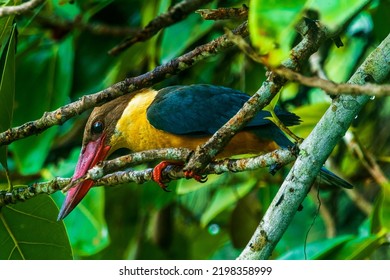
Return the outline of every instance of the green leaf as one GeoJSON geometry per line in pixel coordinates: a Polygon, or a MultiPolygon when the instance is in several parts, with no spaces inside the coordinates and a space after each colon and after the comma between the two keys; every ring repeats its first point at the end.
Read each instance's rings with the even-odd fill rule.
{"type": "Polygon", "coordinates": [[[390,1],[374,1],[373,5],[371,6],[375,9],[372,14],[374,25],[378,27],[373,29],[375,39],[376,38],[380,41],[384,39],[389,33],[388,29],[386,28],[380,28],[383,26],[390,26],[390,17],[388,16],[388,12],[390,9],[390,1]]]}
{"type": "Polygon", "coordinates": [[[14,19],[14,16],[9,16],[5,17],[1,17],[0,20],[0,54],[3,54],[5,48],[6,50],[7,46],[10,36],[13,31],[14,27],[13,23],[14,19]]]}
{"type": "Polygon", "coordinates": [[[279,119],[275,113],[274,109],[278,102],[280,97],[280,91],[271,101],[268,105],[264,107],[264,110],[270,112],[271,116],[266,118],[273,122],[277,125],[281,123],[279,119]]]}
{"type": "Polygon", "coordinates": [[[56,216],[58,209],[50,197],[42,195],[25,202],[14,205],[1,208],[0,213],[0,242],[1,246],[0,255],[0,259],[10,259],[14,260],[27,259],[72,259],[72,252],[63,222],[56,222],[56,216]]]}
{"type": "Polygon", "coordinates": [[[301,106],[291,111],[301,117],[302,123],[297,126],[290,127],[291,131],[292,131],[297,135],[301,137],[306,138],[310,133],[328,108],[330,104],[323,102],[322,103],[310,104],[311,105],[301,106]]]}
{"type": "MultiPolygon", "coordinates": [[[[108,230],[104,216],[104,204],[105,200],[104,195],[104,189],[101,187],[95,187],[90,190],[85,198],[81,202],[64,221],[66,226],[70,241],[75,255],[78,256],[85,256],[94,254],[100,251],[109,244],[108,230]]],[[[49,166],[45,173],[47,176],[44,178],[49,181],[55,177],[71,177],[74,171],[79,154],[80,149],[74,149],[67,160],[60,161],[57,166],[49,166]]],[[[52,196],[59,208],[62,204],[65,196],[60,191],[52,195],[52,196]]]]}
{"type": "Polygon", "coordinates": [[[201,184],[195,180],[180,180],[178,181],[176,193],[179,195],[184,195],[198,191],[198,190],[214,186],[220,184],[226,180],[225,176],[223,175],[218,175],[220,176],[214,175],[209,175],[207,180],[205,183],[201,184]]]}
{"type": "MultiPolygon", "coordinates": [[[[8,28],[11,27],[11,31],[7,42],[2,49],[0,63],[0,72],[1,76],[0,85],[0,132],[2,132],[9,128],[11,125],[13,114],[13,110],[15,90],[15,59],[16,37],[16,23],[11,26],[4,25],[0,40],[3,45],[4,40],[4,36],[8,28]]],[[[6,169],[8,169],[7,160],[7,146],[0,146],[0,164],[6,169]]],[[[9,21],[5,24],[11,24],[9,21]]]]}
{"type": "MultiPolygon", "coordinates": [[[[68,37],[58,44],[48,41],[37,48],[31,49],[28,54],[17,57],[16,85],[15,108],[13,122],[14,125],[20,125],[26,122],[40,118],[47,111],[51,111],[65,104],[71,90],[73,71],[73,64],[74,50],[72,37],[68,37]]],[[[29,174],[38,172],[42,167],[58,130],[58,127],[53,127],[39,135],[27,138],[16,142],[10,147],[14,153],[16,163],[23,174],[29,174]]]]}
{"type": "Polygon", "coordinates": [[[335,82],[346,82],[356,68],[356,64],[364,53],[367,42],[367,38],[364,36],[354,36],[354,34],[364,33],[361,26],[367,25],[372,28],[372,23],[371,16],[367,13],[360,13],[351,24],[345,35],[341,38],[344,44],[343,48],[338,48],[334,45],[330,50],[329,55],[326,60],[324,68],[329,79],[335,82]]]}
{"type": "MultiPolygon", "coordinates": [[[[69,4],[69,3],[65,5],[65,3],[63,0],[61,1],[54,1],[50,4],[52,4],[52,12],[60,18],[71,20],[74,20],[78,15],[79,17],[81,12],[79,8],[80,2],[81,1],[77,1],[77,5],[72,3],[73,4],[69,4]]],[[[85,17],[86,12],[81,15],[85,17]]]]}
{"type": "Polygon", "coordinates": [[[277,105],[280,98],[280,93],[279,91],[276,95],[267,106],[265,106],[263,110],[270,111],[268,112],[273,112],[276,105],[277,105]]]}
{"type": "Polygon", "coordinates": [[[275,255],[278,256],[278,254],[282,255],[293,248],[301,248],[301,253],[295,252],[294,254],[297,259],[304,259],[303,253],[305,244],[309,244],[318,240],[326,239],[326,227],[322,216],[318,214],[318,200],[310,197],[310,199],[305,199],[302,204],[304,210],[297,212],[292,221],[277,245],[275,249],[275,255]]]}
{"type": "Polygon", "coordinates": [[[383,205],[384,199],[384,195],[382,191],[378,196],[376,200],[374,205],[373,210],[371,213],[370,220],[370,229],[371,233],[379,233],[383,226],[382,223],[382,215],[381,210],[383,205]]]}
{"type": "MultiPolygon", "coordinates": [[[[72,97],[77,98],[85,94],[99,91],[113,84],[112,83],[117,81],[113,81],[111,72],[117,71],[116,66],[118,61],[128,66],[128,59],[132,59],[132,65],[134,60],[142,60],[142,49],[132,57],[122,58],[126,61],[119,60],[118,57],[113,58],[107,55],[101,55],[106,53],[117,42],[113,39],[94,35],[87,32],[82,34],[77,39],[77,52],[73,51],[75,54],[73,74],[74,74],[74,81],[72,97]],[[94,64],[90,62],[94,60],[94,64]]],[[[119,77],[115,77],[115,79],[123,78],[124,77],[119,75],[119,77]]],[[[131,55],[133,50],[130,48],[131,55]]],[[[120,73],[121,75],[125,75],[125,73],[120,73]]],[[[125,71],[129,71],[127,67],[125,71]]]]}
{"type": "Polygon", "coordinates": [[[328,255],[329,259],[344,260],[359,260],[369,258],[372,253],[381,245],[385,242],[382,234],[376,234],[378,235],[373,235],[361,237],[357,237],[347,242],[338,250],[328,255]]]}
{"type": "Polygon", "coordinates": [[[220,186],[213,198],[210,204],[203,214],[201,218],[201,226],[204,227],[216,216],[224,210],[230,207],[237,201],[244,196],[254,187],[257,182],[257,178],[252,177],[245,181],[237,185],[232,185],[220,186]]]}
{"type": "Polygon", "coordinates": [[[198,227],[198,228],[193,230],[193,234],[188,240],[190,241],[188,245],[190,249],[191,255],[191,259],[208,259],[221,247],[228,242],[229,238],[228,234],[226,232],[222,232],[216,235],[211,235],[209,232],[198,227]]]}
{"type": "Polygon", "coordinates": [[[187,48],[192,44],[198,40],[208,32],[213,25],[212,21],[203,21],[198,14],[191,15],[185,20],[166,29],[163,34],[162,38],[160,59],[161,63],[165,63],[179,55],[187,48]]]}
{"type": "Polygon", "coordinates": [[[386,185],[383,185],[381,191],[378,196],[371,214],[370,219],[371,228],[370,229],[371,233],[380,233],[382,230],[387,231],[390,229],[390,184],[386,185]]]}
{"type": "Polygon", "coordinates": [[[279,1],[253,0],[250,2],[249,19],[250,34],[253,45],[259,48],[259,53],[263,55],[269,55],[268,60],[271,65],[278,65],[283,59],[287,57],[291,48],[293,40],[296,35],[294,28],[297,22],[303,15],[304,10],[317,11],[321,24],[325,25],[330,32],[334,33],[338,32],[345,22],[349,20],[370,1],[366,0],[326,1],[316,0],[308,1],[304,0],[294,1],[287,1],[289,0],[279,1]]]}
{"type": "Polygon", "coordinates": [[[160,209],[164,207],[174,201],[176,197],[176,190],[175,192],[177,181],[170,182],[168,189],[172,191],[168,193],[163,191],[162,191],[154,181],[150,181],[142,184],[142,194],[140,203],[142,208],[147,209],[160,209]]]}
{"type": "Polygon", "coordinates": [[[390,229],[390,184],[387,184],[383,186],[382,187],[383,203],[381,208],[382,228],[382,229],[386,229],[388,232],[390,229]]]}
{"type": "Polygon", "coordinates": [[[230,232],[231,240],[235,248],[244,248],[247,244],[254,232],[259,223],[259,217],[261,217],[261,206],[258,199],[255,194],[252,192],[239,200],[231,215],[230,220],[230,232]]]}
{"type": "Polygon", "coordinates": [[[268,55],[269,63],[272,65],[278,65],[285,58],[289,55],[293,40],[296,35],[294,28],[295,25],[300,18],[306,1],[305,0],[291,1],[286,1],[250,0],[249,19],[250,37],[254,46],[258,48],[261,55],[268,55]]]}
{"type": "MultiPolygon", "coordinates": [[[[210,231],[200,227],[198,223],[190,223],[186,222],[184,223],[178,223],[174,226],[177,227],[175,241],[176,245],[176,249],[180,252],[184,252],[187,254],[186,259],[209,259],[213,255],[226,244],[229,243],[229,236],[227,232],[221,228],[221,230],[216,233],[211,234],[210,231]],[[182,240],[178,242],[181,237],[182,240]]],[[[218,256],[214,256],[214,258],[218,258],[218,256]]]]}
{"type": "Polygon", "coordinates": [[[358,230],[358,236],[361,237],[366,237],[371,235],[371,226],[372,224],[370,218],[367,218],[359,225],[358,230]]]}
{"type": "Polygon", "coordinates": [[[331,33],[341,31],[339,30],[343,25],[347,21],[360,10],[371,1],[367,0],[355,0],[333,1],[313,0],[308,2],[307,8],[315,11],[319,14],[319,18],[322,24],[324,24],[331,33]]]}
{"type": "Polygon", "coordinates": [[[330,259],[329,256],[330,254],[345,244],[353,239],[353,235],[340,235],[342,236],[337,236],[331,239],[322,240],[317,242],[314,242],[308,245],[308,252],[312,250],[312,255],[310,259],[322,260],[326,259],[330,259]]]}
{"type": "MultiPolygon", "coordinates": [[[[104,191],[103,187],[95,187],[90,190],[87,195],[77,207],[64,220],[72,247],[75,255],[80,256],[87,256],[95,254],[105,248],[109,243],[109,239],[107,227],[104,216],[104,191]]],[[[59,192],[53,195],[53,199],[56,201],[58,205],[62,205],[65,196],[59,192]]]]}
{"type": "MultiPolygon", "coordinates": [[[[334,251],[347,242],[354,238],[352,235],[345,235],[339,236],[334,238],[322,240],[317,241],[306,244],[306,249],[307,259],[315,259],[319,260],[324,259],[329,259],[328,256],[334,251]]],[[[304,250],[303,246],[300,246],[288,251],[277,259],[292,260],[300,260],[305,259],[304,250]]]]}

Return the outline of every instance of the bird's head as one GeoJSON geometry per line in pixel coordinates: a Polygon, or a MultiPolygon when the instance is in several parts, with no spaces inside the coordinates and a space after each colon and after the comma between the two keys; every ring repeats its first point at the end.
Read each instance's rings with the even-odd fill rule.
{"type": "MultiPolygon", "coordinates": [[[[99,107],[96,107],[92,112],[86,124],[84,132],[82,147],[72,180],[73,181],[78,179],[84,175],[99,162],[103,160],[111,153],[120,148],[121,142],[120,132],[116,130],[116,125],[129,101],[129,96],[126,95],[118,98],[99,107]]],[[[68,191],[64,202],[58,216],[58,220],[65,218],[77,205],[87,193],[93,184],[93,180],[86,180],[75,185],[68,191]]]]}

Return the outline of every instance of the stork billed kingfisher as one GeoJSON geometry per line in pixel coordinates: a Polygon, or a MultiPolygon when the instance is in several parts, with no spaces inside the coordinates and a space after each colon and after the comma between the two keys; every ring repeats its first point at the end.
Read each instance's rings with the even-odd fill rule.
{"type": "MultiPolygon", "coordinates": [[[[73,177],[73,181],[80,178],[99,162],[107,158],[107,156],[120,148],[126,148],[134,152],[162,148],[182,147],[195,150],[197,146],[207,141],[209,137],[237,113],[250,96],[239,91],[224,87],[209,85],[190,85],[188,86],[171,86],[160,90],[146,89],[120,97],[94,109],[87,122],[84,133],[82,147],[73,177]]],[[[269,120],[270,115],[269,111],[260,111],[251,122],[247,124],[245,128],[234,136],[218,157],[226,157],[242,154],[258,154],[272,151],[279,147],[293,146],[293,144],[274,123],[269,120]]],[[[65,218],[85,196],[93,184],[93,180],[87,180],[77,184],[68,191],[58,217],[59,220],[65,218]]],[[[275,107],[275,113],[284,125],[289,126],[300,124],[300,120],[297,115],[283,110],[279,107],[275,107]]],[[[326,183],[351,189],[351,185],[326,169],[321,168],[321,177],[326,183]]]]}

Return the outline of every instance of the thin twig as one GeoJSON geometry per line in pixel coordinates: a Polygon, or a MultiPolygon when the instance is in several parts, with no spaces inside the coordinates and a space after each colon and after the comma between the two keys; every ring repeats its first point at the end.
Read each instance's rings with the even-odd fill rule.
{"type": "Polygon", "coordinates": [[[368,201],[366,199],[357,189],[343,189],[343,190],[348,196],[355,205],[368,217],[371,215],[373,207],[373,205],[368,201]]]}
{"type": "Polygon", "coordinates": [[[46,1],[44,0],[31,0],[29,1],[16,6],[6,6],[0,7],[0,17],[12,15],[18,15],[29,12],[30,11],[37,7],[44,2],[46,1]]]}
{"type": "Polygon", "coordinates": [[[379,185],[382,187],[385,187],[389,185],[389,180],[381,168],[378,164],[376,159],[374,155],[362,145],[358,136],[356,133],[352,132],[352,137],[348,137],[351,139],[347,143],[352,150],[358,157],[360,161],[370,174],[377,183],[379,185]]]}
{"type": "MultiPolygon", "coordinates": [[[[66,105],[50,112],[47,112],[39,119],[25,123],[20,126],[9,129],[7,131],[0,133],[0,146],[9,144],[17,140],[33,135],[38,134],[55,125],[60,125],[71,118],[89,109],[109,101],[127,93],[143,88],[151,86],[163,80],[168,77],[179,73],[191,67],[198,62],[215,55],[233,46],[233,43],[228,40],[226,35],[222,35],[208,43],[197,47],[193,50],[164,64],[157,67],[151,71],[136,77],[126,79],[113,85],[108,88],[94,94],[85,95],[82,99],[66,105]]],[[[236,28],[233,32],[242,36],[248,36],[247,21],[236,28]]]]}
{"type": "Polygon", "coordinates": [[[213,0],[185,0],[180,2],[169,9],[167,12],[160,15],[154,19],[143,29],[113,48],[107,52],[111,55],[116,55],[138,42],[142,42],[147,40],[153,36],[159,31],[184,19],[191,13],[195,11],[200,7],[205,4],[210,2],[213,0]]]}
{"type": "MultiPolygon", "coordinates": [[[[351,151],[351,152],[357,156],[362,164],[371,175],[378,185],[382,187],[386,187],[389,182],[385,174],[378,164],[375,158],[362,144],[359,139],[358,134],[348,131],[344,138],[347,146],[351,151]]],[[[353,189],[349,190],[344,190],[349,197],[360,210],[367,216],[368,216],[372,213],[373,205],[368,201],[365,198],[358,190],[353,189]]]]}
{"type": "Polygon", "coordinates": [[[57,28],[65,32],[70,31],[76,29],[89,32],[93,34],[106,36],[119,37],[130,36],[139,32],[139,29],[127,27],[116,26],[108,25],[100,23],[87,23],[82,21],[80,17],[76,17],[75,20],[68,20],[61,18],[57,16],[51,16],[40,13],[36,16],[36,20],[45,27],[57,28]]]}
{"type": "Polygon", "coordinates": [[[345,94],[360,95],[367,95],[380,97],[382,96],[390,96],[390,85],[379,85],[372,83],[361,85],[346,83],[336,83],[320,77],[307,77],[287,67],[282,66],[275,68],[267,63],[267,57],[259,55],[242,37],[235,35],[228,31],[227,32],[228,38],[232,41],[246,54],[253,60],[266,66],[273,72],[278,75],[283,77],[288,80],[297,82],[306,86],[319,88],[330,94],[337,95],[345,94]]]}
{"type": "Polygon", "coordinates": [[[390,85],[379,85],[371,83],[361,85],[345,83],[337,83],[317,77],[307,77],[301,74],[284,67],[280,67],[272,70],[273,71],[289,80],[294,81],[299,83],[310,87],[314,87],[322,89],[328,93],[336,95],[346,94],[359,95],[367,95],[380,97],[381,96],[390,96],[390,85]]]}

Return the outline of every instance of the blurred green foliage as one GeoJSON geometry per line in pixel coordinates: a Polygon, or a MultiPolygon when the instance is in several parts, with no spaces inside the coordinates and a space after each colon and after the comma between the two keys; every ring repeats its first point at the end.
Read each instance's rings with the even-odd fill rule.
{"type": "MultiPolygon", "coordinates": [[[[16,26],[13,22],[13,18],[11,15],[0,20],[1,32],[2,35],[0,39],[1,52],[0,63],[2,66],[0,70],[1,75],[0,86],[0,95],[2,98],[0,105],[0,119],[2,120],[0,123],[0,130],[3,131],[11,127],[13,112],[15,89],[15,61],[16,39],[16,26]]],[[[7,147],[3,145],[0,149],[0,164],[6,169],[8,168],[7,155],[7,147]]]]}
{"type": "MultiPolygon", "coordinates": [[[[0,210],[0,259],[233,259],[241,252],[270,204],[289,168],[285,167],[272,177],[267,170],[211,176],[206,184],[183,180],[169,184],[170,193],[162,192],[155,183],[121,185],[116,187],[94,188],[77,208],[64,222],[56,222],[57,209],[53,201],[59,206],[63,200],[63,193],[56,193],[50,197],[42,196],[0,210]],[[24,244],[33,243],[37,245],[29,247],[24,244]]],[[[111,27],[140,28],[176,2],[165,0],[146,1],[134,0],[78,0],[74,1],[54,0],[31,12],[20,16],[0,19],[1,64],[0,71],[4,76],[14,64],[16,71],[15,81],[2,78],[0,92],[0,131],[41,117],[45,111],[53,110],[83,96],[103,89],[127,77],[137,76],[223,34],[225,28],[233,28],[239,24],[238,20],[205,21],[195,14],[161,31],[148,41],[136,44],[116,57],[109,56],[106,51],[122,41],[125,37],[96,33],[85,27],[101,24],[111,27]],[[18,31],[16,56],[11,52],[13,36],[11,32],[14,20],[18,31]],[[14,97],[11,90],[2,90],[4,85],[15,90],[14,97]],[[3,108],[13,108],[11,113],[3,108]]],[[[316,183],[272,255],[276,259],[389,259],[390,201],[390,184],[378,183],[351,148],[356,138],[347,137],[334,151],[328,162],[330,169],[349,180],[356,188],[350,192],[334,188],[322,189],[320,183],[316,183]]],[[[312,1],[311,12],[331,28],[340,28],[339,35],[345,46],[338,48],[330,41],[325,43],[318,52],[319,60],[327,77],[337,82],[345,82],[368,54],[389,33],[390,19],[386,14],[390,9],[390,0],[374,1],[352,1],[354,5],[340,5],[340,1],[312,1]],[[320,6],[326,2],[331,9],[320,6]]],[[[15,142],[8,147],[9,153],[1,146],[0,161],[4,168],[8,166],[13,185],[23,185],[60,176],[68,177],[72,176],[80,148],[83,128],[88,112],[39,135],[15,142]]],[[[235,88],[253,94],[265,79],[265,67],[252,61],[236,48],[232,49],[200,62],[191,68],[158,84],[156,88],[177,84],[207,83],[235,88]]],[[[221,0],[212,2],[208,7],[241,7],[244,3],[250,7],[251,39],[255,47],[261,48],[264,35],[273,43],[265,50],[272,53],[274,45],[285,51],[290,49],[299,36],[294,30],[294,19],[306,14],[306,2],[276,1],[245,1],[221,0]],[[261,32],[254,32],[257,28],[263,28],[261,32]]],[[[351,129],[367,152],[373,155],[384,174],[389,174],[390,134],[385,125],[389,119],[388,98],[374,99],[357,117],[351,129]]],[[[281,92],[279,104],[301,116],[303,123],[294,130],[301,137],[307,136],[325,111],[331,99],[320,90],[290,83],[281,92]]],[[[0,189],[8,188],[4,169],[0,169],[0,189]]],[[[305,75],[311,75],[309,63],[302,68],[305,75]]],[[[275,61],[283,59],[283,53],[275,52],[275,61]]]]}

